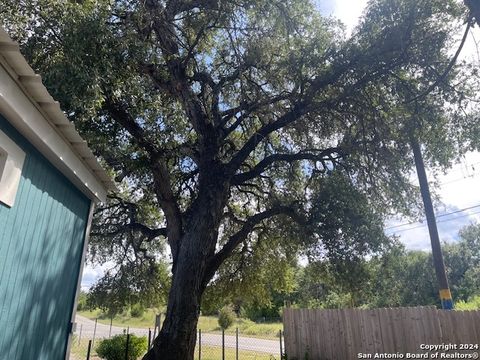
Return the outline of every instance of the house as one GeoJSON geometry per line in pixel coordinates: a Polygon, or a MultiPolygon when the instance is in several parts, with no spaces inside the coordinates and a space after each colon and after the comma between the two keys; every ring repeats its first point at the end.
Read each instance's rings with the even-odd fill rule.
{"type": "Polygon", "coordinates": [[[17,360],[61,360],[67,356],[88,235],[95,203],[105,201],[107,192],[114,189],[114,184],[60,108],[42,84],[41,77],[35,73],[22,56],[16,43],[12,41],[0,26],[0,330],[0,359],[17,360]]]}

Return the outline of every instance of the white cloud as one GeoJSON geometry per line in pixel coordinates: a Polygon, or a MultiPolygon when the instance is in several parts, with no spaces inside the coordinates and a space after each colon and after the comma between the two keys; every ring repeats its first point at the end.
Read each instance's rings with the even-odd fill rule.
{"type": "Polygon", "coordinates": [[[348,0],[336,0],[335,5],[334,16],[341,20],[346,26],[349,33],[358,22],[361,15],[367,3],[367,0],[358,0],[354,1],[348,0]]]}
{"type": "Polygon", "coordinates": [[[87,263],[84,267],[82,276],[81,287],[82,291],[88,291],[94,283],[104,275],[107,270],[113,268],[114,264],[110,262],[105,263],[107,264],[101,265],[94,265],[87,263]]]}
{"type": "Polygon", "coordinates": [[[367,0],[358,0],[354,1],[344,0],[313,0],[317,8],[324,16],[333,16],[341,21],[346,27],[349,34],[357,23],[367,3],[367,0]]]}

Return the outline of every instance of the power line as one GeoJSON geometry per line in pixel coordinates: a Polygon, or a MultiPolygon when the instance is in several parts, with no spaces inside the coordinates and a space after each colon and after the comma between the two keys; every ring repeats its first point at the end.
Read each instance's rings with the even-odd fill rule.
{"type": "MultiPolygon", "coordinates": [[[[442,217],[443,217],[461,212],[479,207],[480,207],[480,204],[479,204],[477,205],[476,205],[468,207],[451,212],[442,214],[436,215],[437,218],[442,217]]],[[[404,226],[409,225],[410,225],[425,221],[424,220],[423,218],[422,220],[410,222],[392,226],[389,227],[384,229],[384,230],[388,230],[404,226]]]]}
{"type": "Polygon", "coordinates": [[[437,219],[439,217],[449,216],[448,215],[454,214],[468,210],[473,209],[479,207],[480,207],[480,203],[479,205],[472,206],[457,210],[449,213],[445,213],[437,215],[437,219]]]}
{"type": "Polygon", "coordinates": [[[461,178],[459,178],[452,180],[440,183],[439,186],[439,187],[453,183],[457,182],[462,181],[473,178],[475,177],[477,173],[473,173],[472,175],[464,176],[461,178]]]}
{"type": "MultiPolygon", "coordinates": [[[[465,164],[466,167],[472,167],[473,171],[472,175],[466,175],[468,176],[463,175],[463,177],[441,183],[438,185],[441,186],[475,177],[478,173],[474,166],[480,164],[480,162],[475,162],[471,164],[465,164]]],[[[438,218],[447,216],[458,213],[475,208],[480,207],[480,204],[476,205],[457,210],[452,212],[440,214],[436,216],[438,218]]],[[[399,228],[405,226],[414,224],[425,221],[425,219],[421,219],[423,220],[405,223],[391,226],[383,230],[389,230],[399,228]]],[[[424,226],[423,223],[422,225],[415,227],[407,229],[397,230],[402,231],[419,228],[424,226]]],[[[456,169],[454,172],[459,172],[457,171],[462,170],[462,174],[464,169],[456,169]]],[[[472,214],[468,214],[464,216],[474,215],[472,214]]],[[[444,222],[443,220],[439,222],[444,222]]],[[[456,217],[456,219],[460,217],[456,217]]],[[[478,213],[473,213],[476,214],[478,213]]]]}
{"type": "MultiPolygon", "coordinates": [[[[441,223],[456,220],[464,217],[473,215],[480,214],[480,210],[476,212],[470,213],[455,217],[455,218],[447,219],[440,221],[435,222],[437,223],[441,223]]],[[[424,228],[426,224],[424,224],[417,226],[413,227],[394,231],[394,233],[417,229],[420,228],[424,228]]],[[[464,210],[460,210],[448,214],[444,214],[441,216],[445,216],[463,211],[464,210]]],[[[393,228],[394,227],[390,227],[383,230],[389,230],[393,228]]],[[[478,206],[471,207],[473,208],[480,207],[480,205],[476,205],[478,206]]],[[[404,224],[402,225],[415,224],[413,223],[409,223],[408,224],[404,224]]],[[[440,217],[440,216],[441,215],[437,216],[440,217]]],[[[471,208],[466,208],[469,209],[471,208]]]]}
{"type": "Polygon", "coordinates": [[[475,165],[476,165],[480,164],[480,162],[477,162],[470,164],[461,162],[462,165],[464,165],[467,172],[467,175],[464,174],[463,167],[459,168],[461,169],[456,169],[452,171],[451,170],[449,174],[461,171],[463,177],[455,179],[439,183],[440,188],[441,186],[453,183],[471,178],[475,177],[479,172],[475,169],[475,165]],[[469,167],[471,168],[472,174],[468,174],[469,170],[470,171],[469,167]]]}

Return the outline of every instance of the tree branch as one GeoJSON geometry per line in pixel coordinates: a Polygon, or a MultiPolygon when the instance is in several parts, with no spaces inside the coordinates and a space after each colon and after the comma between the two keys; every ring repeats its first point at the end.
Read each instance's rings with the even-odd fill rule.
{"type": "Polygon", "coordinates": [[[147,136],[142,128],[136,123],[135,119],[131,116],[123,105],[117,102],[107,95],[105,98],[105,102],[103,107],[115,121],[128,131],[140,148],[146,151],[151,156],[157,156],[160,152],[154,145],[152,142],[147,139],[147,136]]]}
{"type": "Polygon", "coordinates": [[[465,5],[467,6],[470,12],[471,16],[475,19],[476,23],[480,26],[480,4],[478,1],[474,0],[464,0],[465,5]]]}
{"type": "Polygon", "coordinates": [[[470,29],[473,25],[473,17],[474,16],[470,15],[467,21],[467,25],[460,44],[456,51],[456,52],[452,58],[442,74],[436,79],[434,83],[429,86],[425,91],[411,99],[406,100],[406,104],[419,100],[423,98],[429,94],[442,82],[443,82],[455,64],[462,49],[464,45],[470,29]]]}
{"type": "Polygon", "coordinates": [[[229,120],[237,114],[243,111],[243,114],[238,117],[233,124],[226,128],[225,127],[222,131],[224,139],[241,124],[253,111],[257,111],[266,106],[272,105],[283,100],[287,100],[289,96],[285,94],[279,95],[263,101],[245,102],[238,106],[227,110],[224,110],[221,114],[222,119],[220,125],[222,128],[227,124],[229,120]]]}
{"type": "MultiPolygon", "coordinates": [[[[182,105],[190,122],[201,140],[202,145],[207,146],[206,144],[216,144],[217,134],[209,116],[204,110],[200,101],[193,91],[189,83],[186,68],[187,64],[184,64],[179,50],[180,46],[175,37],[175,31],[173,25],[173,20],[174,14],[178,12],[178,7],[193,8],[204,5],[207,6],[212,4],[212,2],[193,1],[189,2],[170,1],[165,11],[158,2],[151,0],[147,0],[146,5],[151,14],[152,28],[155,33],[159,43],[169,76],[168,83],[168,87],[170,95],[174,96],[182,105]]],[[[164,87],[165,79],[155,77],[157,72],[154,65],[149,65],[150,69],[147,73],[151,76],[154,82],[164,87]]]]}
{"type": "Polygon", "coordinates": [[[160,158],[153,159],[152,168],[154,183],[154,189],[161,207],[164,212],[167,225],[168,234],[167,235],[172,254],[173,264],[175,266],[180,246],[180,242],[183,234],[183,230],[182,226],[183,220],[181,212],[176,198],[173,192],[168,168],[164,160],[160,158]]]}
{"type": "Polygon", "coordinates": [[[302,106],[304,104],[299,104],[275,121],[267,124],[261,128],[252,136],[248,139],[244,145],[236,154],[232,159],[227,166],[227,168],[233,175],[241,165],[248,157],[252,151],[254,151],[258,144],[261,142],[271,133],[286,126],[291,123],[297,120],[308,111],[306,105],[302,106]]]}
{"type": "Polygon", "coordinates": [[[161,228],[153,229],[143,224],[139,223],[131,223],[127,224],[122,224],[118,226],[117,230],[104,232],[100,231],[91,233],[92,236],[113,237],[122,233],[124,233],[129,230],[142,232],[141,233],[144,235],[150,240],[151,240],[159,236],[167,237],[167,228],[161,228]]]}
{"type": "Polygon", "coordinates": [[[111,116],[131,134],[139,146],[148,152],[152,163],[152,171],[154,182],[154,190],[161,207],[164,212],[167,223],[168,234],[167,235],[171,249],[174,263],[177,257],[180,240],[182,235],[182,216],[176,199],[173,193],[169,171],[161,152],[150,142],[146,139],[146,135],[142,128],[137,124],[133,118],[122,105],[117,103],[107,96],[104,106],[111,116]]]}
{"type": "Polygon", "coordinates": [[[219,267],[231,254],[236,247],[247,238],[249,234],[253,231],[255,227],[263,221],[274,216],[285,215],[300,224],[308,224],[307,220],[295,211],[293,206],[278,205],[262,212],[256,214],[248,218],[241,229],[230,237],[224,245],[208,262],[208,263],[204,279],[206,283],[212,278],[219,267]]]}
{"type": "Polygon", "coordinates": [[[197,8],[204,10],[209,9],[213,9],[217,8],[218,1],[214,0],[195,0],[189,1],[169,0],[166,5],[166,10],[169,14],[173,15],[177,15],[184,12],[190,11],[197,8]]]}
{"type": "Polygon", "coordinates": [[[334,162],[343,156],[343,152],[340,148],[335,147],[323,150],[316,154],[311,152],[301,152],[294,154],[274,154],[266,157],[250,170],[246,172],[235,175],[232,179],[232,184],[237,185],[241,184],[260,175],[271,165],[276,162],[284,161],[285,162],[292,162],[302,160],[320,161],[323,165],[325,161],[330,161],[334,162]],[[337,153],[337,157],[333,156],[337,153]]]}

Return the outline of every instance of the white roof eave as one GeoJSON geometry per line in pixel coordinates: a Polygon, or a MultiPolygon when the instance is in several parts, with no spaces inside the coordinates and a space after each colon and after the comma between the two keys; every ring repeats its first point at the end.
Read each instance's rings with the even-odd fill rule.
{"type": "Polygon", "coordinates": [[[7,33],[0,26],[0,110],[17,129],[46,157],[69,179],[92,200],[105,202],[107,192],[117,190],[114,182],[100,164],[84,140],[78,133],[73,124],[66,117],[60,107],[59,103],[54,100],[42,83],[41,77],[34,72],[20,52],[18,44],[11,40],[7,33]]]}

